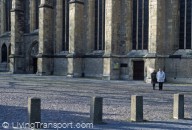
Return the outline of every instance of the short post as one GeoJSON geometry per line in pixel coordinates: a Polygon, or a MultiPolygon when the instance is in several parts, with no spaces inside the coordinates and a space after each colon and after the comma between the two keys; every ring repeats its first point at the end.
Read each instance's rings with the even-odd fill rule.
{"type": "Polygon", "coordinates": [[[30,126],[33,128],[41,128],[40,125],[41,124],[37,122],[41,122],[41,100],[38,98],[28,98],[28,113],[30,126]]]}
{"type": "Polygon", "coordinates": [[[101,97],[93,97],[91,102],[90,111],[90,118],[92,123],[95,124],[102,124],[103,123],[102,120],[102,110],[103,106],[102,108],[103,104],[103,98],[101,97]]]}
{"type": "Polygon", "coordinates": [[[144,121],[143,120],[143,97],[141,96],[132,95],[131,98],[131,121],[140,122],[144,121]]]}
{"type": "Polygon", "coordinates": [[[184,95],[182,94],[174,94],[174,98],[173,109],[173,118],[176,119],[184,119],[184,95]]]}

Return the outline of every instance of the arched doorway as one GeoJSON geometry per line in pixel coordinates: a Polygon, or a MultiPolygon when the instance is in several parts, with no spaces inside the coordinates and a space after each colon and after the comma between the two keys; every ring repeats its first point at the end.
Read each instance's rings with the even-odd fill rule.
{"type": "Polygon", "coordinates": [[[34,75],[37,71],[37,61],[38,49],[38,45],[39,45],[37,41],[36,41],[34,42],[33,42],[29,50],[29,64],[30,72],[34,73],[34,75]]]}
{"type": "Polygon", "coordinates": [[[1,50],[1,54],[2,58],[1,56],[1,62],[7,62],[7,57],[8,59],[7,52],[7,46],[4,44],[3,43],[1,50]]]}

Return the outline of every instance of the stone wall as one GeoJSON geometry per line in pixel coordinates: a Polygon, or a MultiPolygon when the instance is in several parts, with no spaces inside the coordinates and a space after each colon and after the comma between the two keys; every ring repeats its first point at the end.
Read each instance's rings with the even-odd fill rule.
{"type": "Polygon", "coordinates": [[[120,61],[119,64],[119,78],[122,80],[129,80],[130,79],[129,72],[130,68],[129,67],[129,59],[127,58],[122,58],[118,61],[120,61]]]}
{"type": "Polygon", "coordinates": [[[67,71],[68,67],[67,69],[68,63],[68,59],[66,58],[54,58],[54,75],[62,75],[66,76],[67,75],[67,71]]]}
{"type": "Polygon", "coordinates": [[[89,77],[102,78],[103,74],[103,59],[101,58],[85,58],[83,59],[84,61],[84,68],[83,68],[85,75],[85,77],[89,77]]]}
{"type": "Polygon", "coordinates": [[[93,0],[86,0],[85,5],[84,12],[85,10],[84,19],[84,28],[85,26],[84,32],[85,36],[84,36],[85,52],[89,54],[89,53],[93,53],[94,49],[94,43],[95,39],[94,41],[95,37],[94,35],[95,29],[94,30],[95,22],[95,10],[94,12],[95,7],[94,5],[95,1],[93,0]]]}
{"type": "Polygon", "coordinates": [[[12,11],[11,30],[11,36],[9,32],[5,32],[4,24],[5,20],[5,7],[1,5],[4,0],[0,0],[0,31],[0,48],[4,42],[8,47],[11,42],[12,48],[12,57],[17,59],[16,61],[12,60],[11,63],[11,71],[16,73],[18,67],[23,70],[23,73],[33,73],[33,65],[31,61],[32,57],[30,53],[33,45],[38,42],[38,49],[37,53],[38,63],[38,69],[40,74],[44,73],[48,74],[76,76],[80,77],[81,76],[98,78],[109,79],[116,79],[133,80],[133,62],[139,60],[144,62],[144,76],[146,82],[150,82],[150,74],[155,69],[161,68],[165,70],[168,81],[184,81],[189,82],[192,76],[191,67],[191,54],[192,54],[191,50],[178,50],[179,26],[179,0],[149,0],[149,37],[148,50],[132,50],[132,4],[133,0],[106,0],[105,13],[105,45],[104,50],[94,50],[95,28],[95,0],[88,0],[70,1],[69,4],[70,21],[69,36],[69,51],[62,51],[63,37],[62,30],[63,26],[62,21],[63,17],[62,10],[63,0],[56,0],[56,4],[52,4],[53,0],[47,0],[41,1],[39,17],[39,24],[40,30],[35,28],[35,2],[29,1],[29,16],[27,16],[28,20],[23,19],[25,15],[22,14],[23,7],[21,6],[22,0],[14,0],[14,7],[12,11]],[[29,33],[23,33],[25,26],[29,25],[23,22],[29,21],[30,25],[29,33]],[[21,61],[18,57],[25,57],[21,61]]]}
{"type": "Polygon", "coordinates": [[[191,71],[192,65],[192,59],[190,58],[180,58],[182,59],[178,58],[168,58],[170,59],[166,59],[166,66],[165,71],[167,78],[167,79],[169,82],[188,83],[192,83],[192,69],[191,71]]]}
{"type": "Polygon", "coordinates": [[[165,32],[164,39],[164,45],[163,49],[165,50],[163,50],[164,52],[162,53],[167,54],[172,54],[178,49],[179,41],[179,12],[178,14],[179,6],[179,0],[169,1],[171,0],[166,0],[165,3],[165,23],[164,34],[165,32]]]}
{"type": "Polygon", "coordinates": [[[61,52],[62,50],[62,46],[63,42],[62,39],[63,41],[62,35],[63,37],[63,32],[62,30],[64,25],[62,24],[63,18],[63,13],[62,15],[63,10],[63,6],[62,6],[64,1],[62,0],[57,0],[56,9],[56,18],[55,22],[56,20],[55,29],[56,32],[55,37],[55,43],[56,41],[55,49],[55,53],[57,54],[61,52]]]}
{"type": "Polygon", "coordinates": [[[4,0],[1,0],[1,2],[0,0],[1,4],[0,7],[1,5],[0,11],[1,9],[0,21],[1,23],[0,28],[1,26],[0,31],[1,36],[4,32],[5,34],[5,5],[4,7],[5,3],[4,5],[4,0]]]}

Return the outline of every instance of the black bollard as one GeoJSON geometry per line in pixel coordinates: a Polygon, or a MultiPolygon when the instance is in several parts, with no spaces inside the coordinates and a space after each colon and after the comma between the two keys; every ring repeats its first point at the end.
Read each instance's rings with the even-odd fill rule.
{"type": "Polygon", "coordinates": [[[184,119],[184,95],[182,94],[174,94],[174,98],[173,109],[173,118],[176,119],[184,119]]]}
{"type": "Polygon", "coordinates": [[[138,96],[135,95],[131,96],[131,121],[139,122],[143,121],[143,97],[142,96],[138,96]]]}
{"type": "Polygon", "coordinates": [[[38,98],[29,98],[28,101],[28,109],[29,123],[32,128],[42,128],[40,127],[41,117],[41,100],[38,98]]]}
{"type": "Polygon", "coordinates": [[[92,100],[90,110],[90,114],[91,122],[94,124],[102,124],[103,123],[102,120],[102,112],[103,98],[101,97],[93,97],[92,100]]]}

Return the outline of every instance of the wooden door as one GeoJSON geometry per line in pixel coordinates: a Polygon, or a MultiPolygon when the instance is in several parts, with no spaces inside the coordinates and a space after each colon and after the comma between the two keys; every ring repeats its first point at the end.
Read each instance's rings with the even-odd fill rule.
{"type": "Polygon", "coordinates": [[[133,64],[133,80],[144,80],[144,61],[134,61],[133,64]]]}

